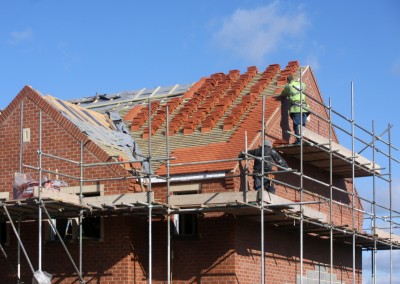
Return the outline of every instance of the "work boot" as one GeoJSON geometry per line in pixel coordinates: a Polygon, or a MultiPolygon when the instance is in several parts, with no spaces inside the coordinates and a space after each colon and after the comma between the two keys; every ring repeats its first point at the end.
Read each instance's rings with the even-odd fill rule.
{"type": "Polygon", "coordinates": [[[265,188],[267,192],[269,192],[275,194],[276,191],[274,186],[270,186],[265,188]]]}

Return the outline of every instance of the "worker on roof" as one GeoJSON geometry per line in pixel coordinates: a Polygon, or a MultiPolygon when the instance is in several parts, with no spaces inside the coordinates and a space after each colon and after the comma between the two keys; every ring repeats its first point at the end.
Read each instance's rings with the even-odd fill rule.
{"type": "MultiPolygon", "coordinates": [[[[292,170],[288,166],[286,161],[280,156],[278,152],[272,149],[272,142],[269,140],[264,140],[264,173],[272,171],[273,164],[276,164],[289,170],[292,170]]],[[[261,160],[263,148],[261,145],[255,149],[250,150],[249,149],[247,153],[255,157],[261,157],[258,159],[256,158],[254,162],[253,172],[254,190],[259,190],[262,185],[262,158],[261,160]]],[[[267,175],[269,176],[264,178],[264,189],[271,193],[275,193],[275,189],[272,183],[271,177],[272,179],[273,177],[271,173],[267,175]]],[[[238,158],[243,158],[246,154],[245,152],[241,152],[238,158]]]]}
{"type": "Polygon", "coordinates": [[[294,80],[292,75],[287,76],[287,83],[283,90],[281,94],[282,95],[289,99],[291,105],[290,112],[290,116],[293,122],[293,126],[294,132],[296,136],[296,141],[294,144],[299,145],[301,140],[300,137],[300,125],[306,126],[306,122],[308,117],[310,113],[310,109],[306,101],[306,97],[304,93],[307,85],[303,82],[300,83],[298,80],[294,80]],[[302,108],[300,107],[302,104],[302,108]]]}

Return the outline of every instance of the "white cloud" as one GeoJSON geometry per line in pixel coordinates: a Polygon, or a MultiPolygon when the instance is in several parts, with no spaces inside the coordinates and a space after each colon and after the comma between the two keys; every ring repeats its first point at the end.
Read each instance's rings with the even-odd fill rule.
{"type": "Polygon", "coordinates": [[[292,48],[297,48],[294,46],[291,47],[293,40],[301,40],[301,36],[308,24],[306,14],[299,8],[284,13],[279,11],[280,3],[276,1],[268,5],[250,10],[240,9],[236,10],[232,15],[225,19],[221,29],[214,34],[213,39],[215,44],[222,49],[244,58],[247,59],[260,61],[267,55],[281,47],[292,48]]]}
{"type": "Polygon", "coordinates": [[[312,66],[313,70],[318,70],[320,67],[319,58],[321,54],[324,54],[325,50],[325,46],[315,41],[314,41],[311,46],[310,49],[311,50],[305,59],[304,64],[312,66]]]}
{"type": "Polygon", "coordinates": [[[304,62],[304,65],[308,65],[313,67],[312,68],[314,71],[319,69],[320,66],[319,61],[319,57],[315,54],[309,54],[306,58],[304,62]]]}
{"type": "Polygon", "coordinates": [[[21,43],[22,42],[31,41],[33,38],[33,31],[29,28],[28,28],[23,31],[15,31],[11,32],[9,41],[9,44],[16,45],[21,43]]]}

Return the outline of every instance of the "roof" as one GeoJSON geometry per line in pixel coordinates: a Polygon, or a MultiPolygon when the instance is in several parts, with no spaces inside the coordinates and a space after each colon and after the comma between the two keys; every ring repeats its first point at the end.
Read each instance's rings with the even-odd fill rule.
{"type": "MultiPolygon", "coordinates": [[[[227,74],[219,72],[203,78],[193,84],[176,85],[172,87],[161,87],[109,95],[103,94],[89,100],[87,98],[71,100],[73,104],[104,114],[110,110],[119,112],[126,125],[130,129],[132,136],[144,153],[154,158],[164,158],[168,156],[172,157],[170,174],[191,174],[200,172],[231,171],[238,162],[225,160],[235,158],[245,147],[245,133],[250,145],[261,135],[258,131],[261,127],[262,99],[264,95],[266,107],[265,117],[266,125],[276,115],[281,103],[280,94],[276,90],[282,87],[286,81],[286,77],[299,71],[299,63],[291,60],[282,71],[279,64],[272,64],[260,71],[256,66],[247,67],[247,71],[241,74],[239,70],[230,70],[227,74]],[[173,166],[178,164],[196,162],[192,165],[180,166],[173,166]],[[212,160],[221,160],[217,163],[206,163],[212,160]],[[149,149],[149,137],[151,141],[151,149],[149,149]],[[169,115],[167,119],[167,107],[169,115]]],[[[153,162],[153,168],[160,174],[165,174],[166,170],[165,165],[159,162],[153,162]]]]}
{"type": "MultiPolygon", "coordinates": [[[[238,166],[237,155],[247,147],[252,149],[261,142],[262,115],[264,110],[264,125],[266,133],[275,144],[284,145],[289,143],[283,139],[285,130],[280,124],[283,120],[284,111],[280,94],[288,75],[299,77],[301,69],[303,78],[309,78],[314,85],[309,90],[316,99],[323,102],[310,67],[301,67],[297,61],[290,61],[283,70],[279,64],[272,64],[260,71],[256,66],[249,67],[242,75],[239,70],[231,70],[227,73],[217,72],[194,83],[121,92],[113,94],[99,94],[95,96],[65,101],[49,96],[43,97],[58,113],[78,130],[79,134],[92,141],[110,157],[127,162],[132,166],[131,161],[141,161],[147,173],[148,164],[144,157],[149,157],[153,172],[159,175],[165,175],[167,170],[165,161],[170,156],[170,165],[169,174],[174,175],[196,175],[200,173],[223,172],[233,172],[238,166]],[[264,100],[266,107],[261,106],[264,100]]],[[[43,98],[38,92],[28,87],[20,94],[28,93],[43,98]]],[[[369,175],[377,166],[361,169],[360,174],[369,175]]],[[[340,163],[345,167],[341,171],[348,173],[350,163],[340,163]]],[[[289,147],[290,154],[295,154],[299,151],[289,147]]],[[[4,114],[11,112],[9,107],[4,114]]],[[[283,147],[280,151],[288,151],[283,147]]]]}
{"type": "MultiPolygon", "coordinates": [[[[93,99],[84,98],[66,102],[50,96],[43,97],[40,93],[26,86],[0,117],[0,124],[17,107],[18,101],[27,96],[50,114],[61,125],[79,140],[90,139],[101,151],[100,155],[104,158],[104,154],[121,157],[126,160],[132,160],[139,151],[143,151],[143,156],[150,156],[155,173],[162,175],[166,173],[165,157],[172,157],[170,175],[194,175],[206,177],[206,173],[231,172],[237,165],[237,155],[247,146],[252,149],[261,142],[259,130],[263,119],[266,132],[276,144],[284,144],[281,149],[286,155],[295,157],[299,151],[295,146],[286,147],[288,142],[280,139],[283,133],[275,132],[280,126],[284,112],[281,108],[282,104],[280,93],[288,75],[293,74],[299,75],[300,67],[298,61],[291,61],[283,70],[275,63],[260,71],[257,67],[250,67],[242,74],[237,70],[232,70],[227,73],[216,73],[201,79],[196,83],[113,94],[96,95],[93,99]],[[265,101],[265,109],[261,103],[265,101]]],[[[101,212],[105,210],[120,211],[145,209],[144,205],[148,200],[146,192],[126,195],[87,198],[83,204],[75,198],[65,200],[58,194],[48,195],[46,201],[53,206],[51,210],[58,212],[59,207],[67,207],[72,215],[84,208],[101,212]]],[[[174,207],[191,205],[200,210],[215,210],[231,212],[241,206],[243,202],[238,202],[242,193],[234,192],[210,193],[204,192],[194,195],[174,195],[170,200],[174,207]]],[[[348,168],[344,170],[344,162],[353,157],[361,175],[373,170],[378,166],[370,165],[361,157],[354,157],[333,141],[335,156],[334,167],[339,168],[343,178],[349,175],[348,168]]],[[[317,150],[327,144],[325,139],[317,133],[311,132],[304,136],[315,144],[305,148],[306,156],[305,161],[323,169],[327,160],[326,153],[322,160],[317,150]]],[[[323,237],[332,232],[325,226],[321,230],[320,225],[326,222],[323,216],[313,210],[309,210],[305,215],[312,226],[307,228],[308,232],[323,237]]],[[[287,214],[277,221],[275,214],[271,214],[271,219],[283,228],[293,227],[293,221],[299,222],[296,215],[291,215],[292,220],[287,220],[287,214]]],[[[297,214],[296,206],[290,202],[285,205],[274,204],[270,199],[269,210],[273,211],[277,209],[297,214]]],[[[358,235],[360,244],[366,247],[372,247],[370,236],[358,235]]],[[[339,228],[335,232],[337,238],[351,237],[351,231],[339,228]]],[[[237,212],[247,215],[260,210],[246,206],[237,212]]],[[[31,214],[34,208],[31,201],[26,201],[22,210],[28,209],[26,214],[31,214]]],[[[8,202],[8,206],[17,213],[21,210],[20,203],[8,202]]],[[[309,67],[301,68],[304,77],[310,77],[315,80],[309,67]]],[[[311,87],[313,95],[322,102],[318,87],[311,87]]],[[[256,191],[250,193],[250,201],[257,201],[256,191]]],[[[160,214],[164,208],[162,204],[158,204],[160,214]]],[[[388,248],[386,243],[381,247],[388,248]]]]}
{"type": "Polygon", "coordinates": [[[45,99],[54,105],[53,106],[59,110],[61,114],[69,120],[75,125],[94,142],[108,154],[112,157],[122,158],[126,161],[132,161],[143,160],[143,158],[135,156],[135,154],[141,154],[140,150],[130,135],[128,131],[124,132],[120,130],[116,127],[116,122],[121,119],[119,116],[109,112],[108,115],[103,114],[77,106],[71,103],[50,96],[46,96],[45,99]]]}

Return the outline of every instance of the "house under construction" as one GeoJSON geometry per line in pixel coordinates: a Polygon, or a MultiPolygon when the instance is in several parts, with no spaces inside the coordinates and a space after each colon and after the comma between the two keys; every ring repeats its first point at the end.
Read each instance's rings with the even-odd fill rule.
{"type": "Polygon", "coordinates": [[[362,283],[362,278],[370,278],[376,283],[377,251],[386,250],[390,256],[390,271],[392,276],[392,252],[400,248],[400,237],[396,234],[400,213],[392,209],[392,163],[398,163],[390,137],[391,125],[380,135],[355,123],[352,102],[350,118],[341,114],[324,101],[311,68],[292,61],[283,68],[275,63],[262,70],[252,66],[242,73],[238,70],[213,74],[192,84],[136,90],[64,101],[48,95],[44,96],[30,86],[25,86],[0,116],[1,169],[0,174],[1,283],[17,283],[34,281],[41,283],[165,283],[362,283]],[[301,130],[301,145],[294,145],[295,136],[288,113],[288,101],[280,95],[290,74],[307,86],[305,93],[311,109],[310,120],[301,130]],[[277,193],[253,190],[253,165],[255,158],[246,152],[263,144],[265,139],[272,140],[274,149],[288,162],[288,169],[275,164],[272,172],[265,172],[261,179],[271,178],[277,193]],[[362,275],[362,255],[366,250],[371,252],[371,275],[362,275]],[[356,188],[355,181],[364,179],[369,188],[356,188]]]}

